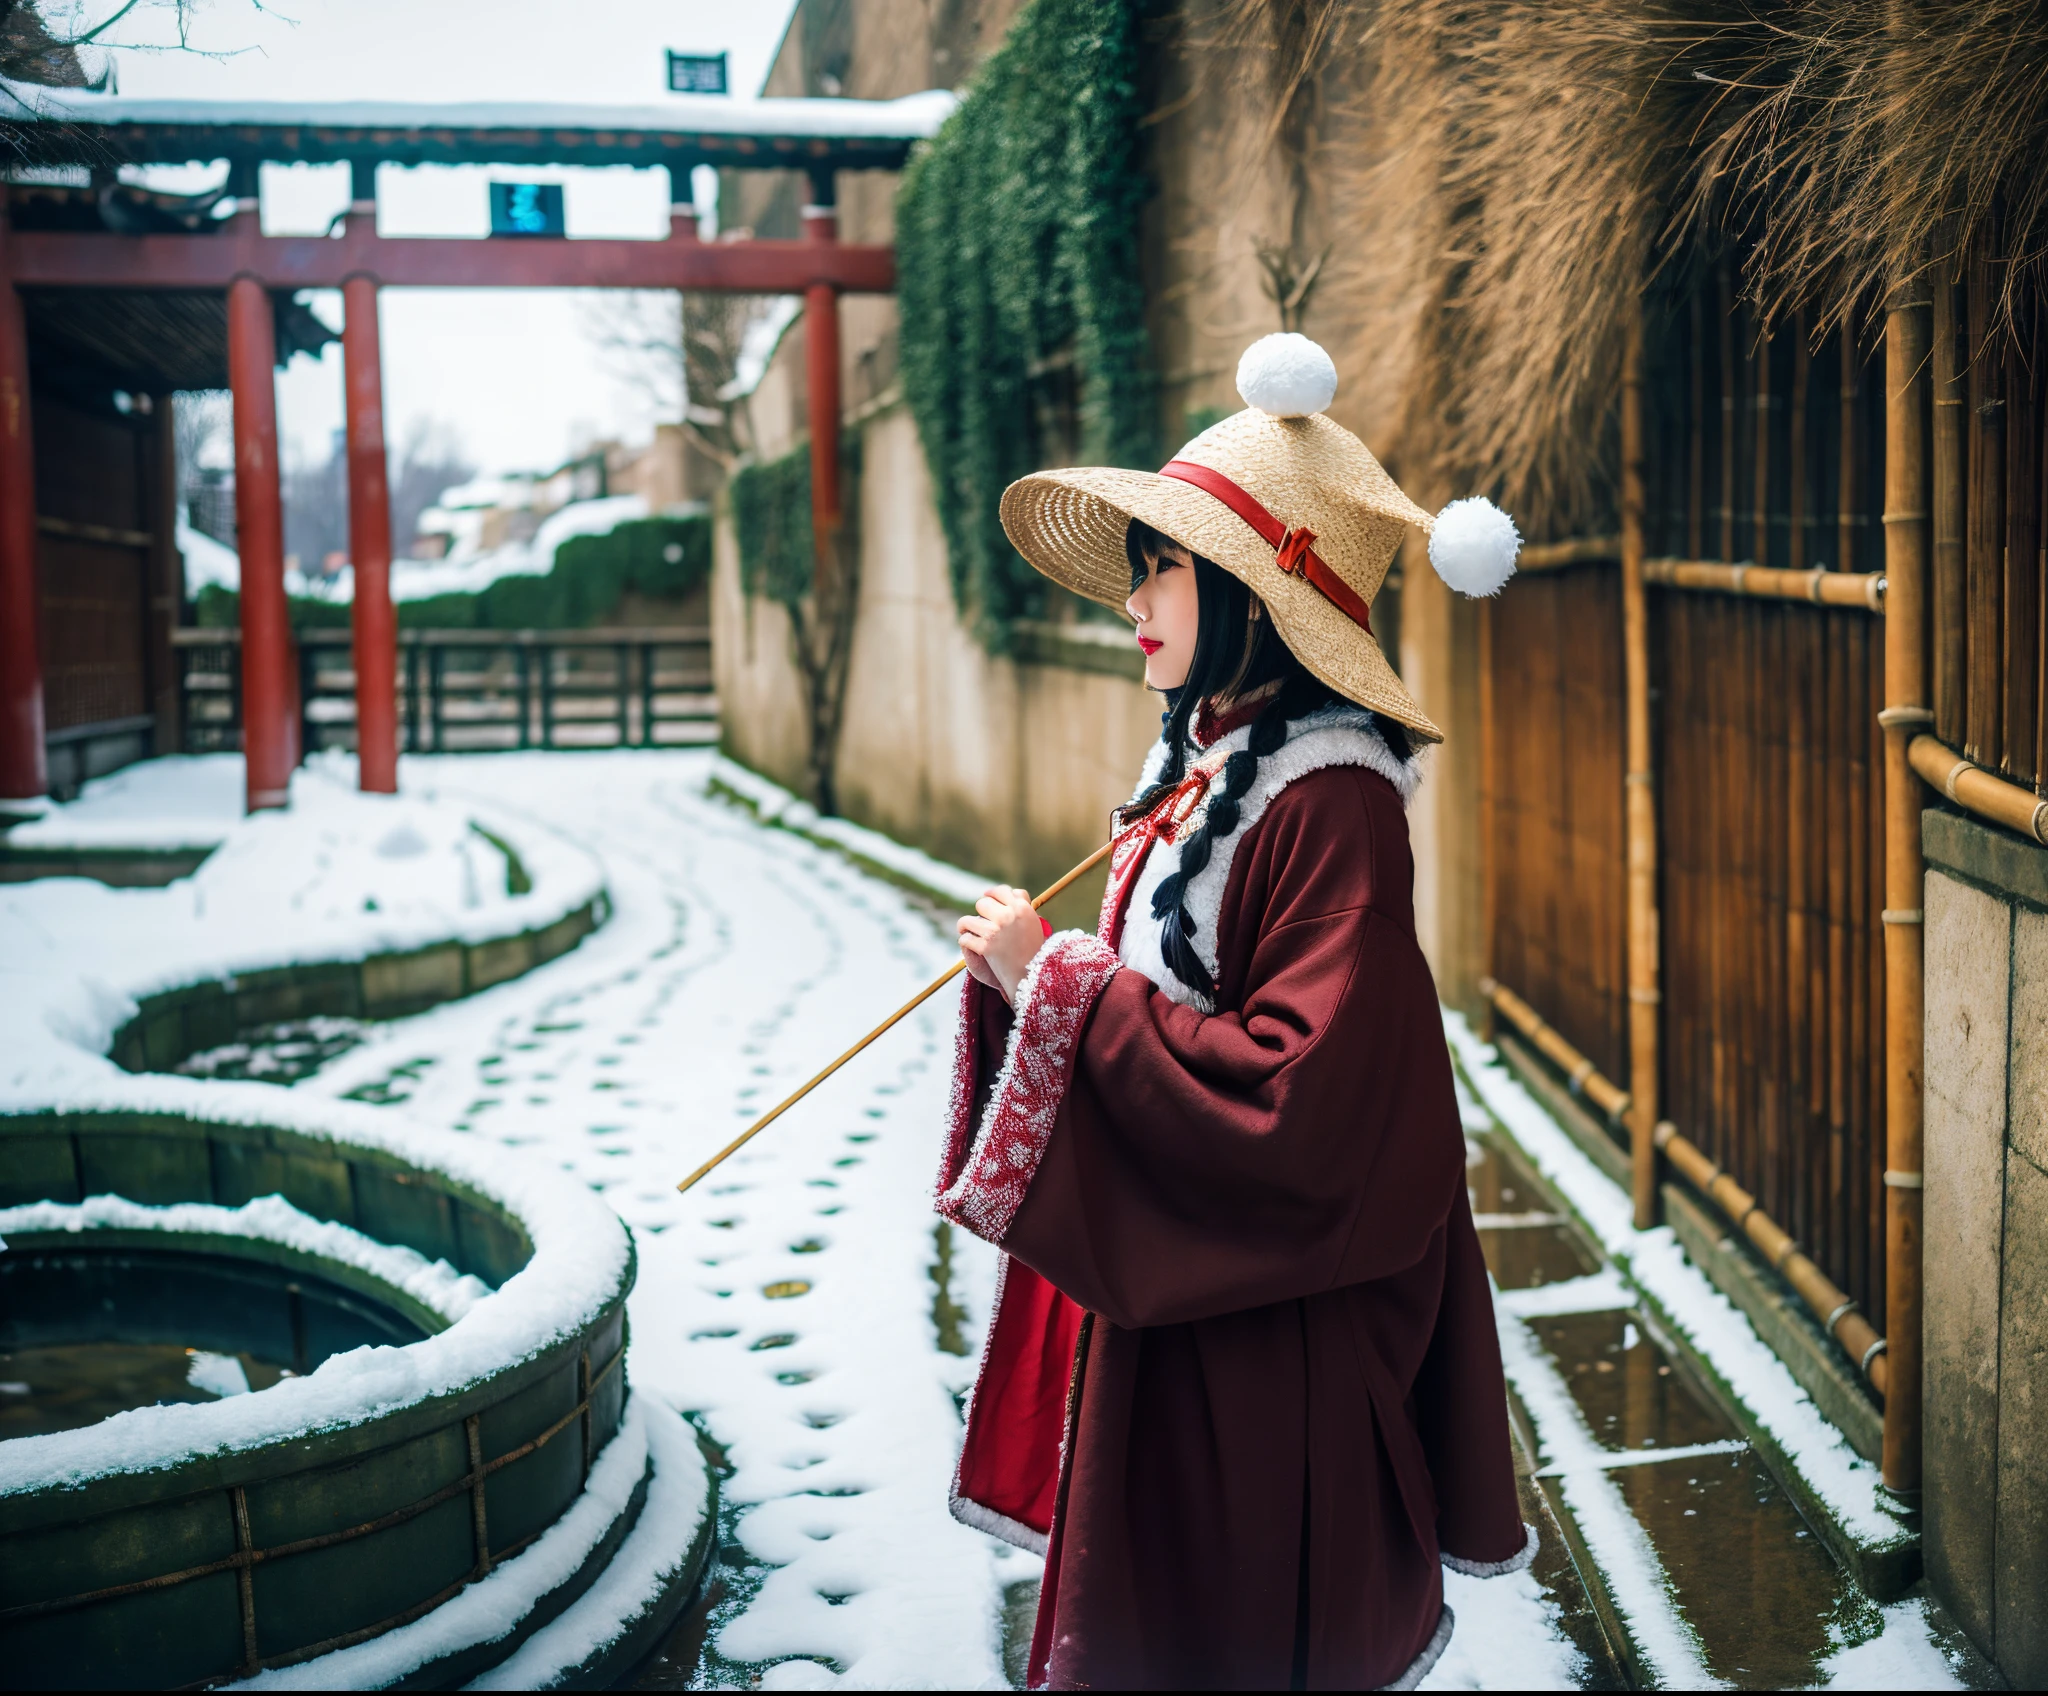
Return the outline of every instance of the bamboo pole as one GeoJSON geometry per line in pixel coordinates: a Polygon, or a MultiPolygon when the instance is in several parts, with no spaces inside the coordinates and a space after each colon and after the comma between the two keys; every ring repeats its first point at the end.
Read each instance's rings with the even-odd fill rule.
{"type": "Polygon", "coordinates": [[[1805,567],[1807,512],[1806,417],[1810,376],[1810,354],[1806,316],[1803,309],[1794,315],[1793,367],[1788,420],[1789,479],[1787,497],[1788,525],[1787,567],[1796,573],[1805,567]]]}
{"type": "Polygon", "coordinates": [[[1850,607],[1881,613],[1885,610],[1886,579],[1884,574],[1829,571],[1823,568],[1795,571],[1747,564],[1661,558],[1643,561],[1644,582],[1662,587],[1761,598],[1804,601],[1816,605],[1850,607]]]}
{"type": "Polygon", "coordinates": [[[1619,1123],[1629,1114],[1631,1094],[1600,1073],[1592,1060],[1577,1049],[1515,992],[1490,977],[1480,980],[1480,994],[1529,1040],[1532,1046],[1564,1072],[1571,1093],[1590,1099],[1610,1120],[1619,1123]]]}
{"type": "Polygon", "coordinates": [[[1516,558],[1517,573],[1558,569],[1580,563],[1612,562],[1620,558],[1621,541],[1618,536],[1593,536],[1529,545],[1522,548],[1516,558]]]}
{"type": "Polygon", "coordinates": [[[1907,751],[1913,769],[1931,786],[1941,791],[1954,804],[2013,830],[2019,831],[2048,847],[2048,802],[2026,789],[2003,780],[1949,749],[1932,734],[1913,735],[1907,751]]]}
{"type": "Polygon", "coordinates": [[[1839,331],[1840,371],[1838,390],[1839,424],[1839,468],[1837,514],[1837,571],[1854,572],[1859,564],[1856,532],[1862,493],[1858,467],[1861,433],[1858,428],[1860,395],[1860,357],[1855,326],[1856,313],[1853,309],[1844,313],[1839,331]]]}
{"type": "Polygon", "coordinates": [[[1900,287],[1889,309],[1886,331],[1885,551],[1888,601],[1884,649],[1885,871],[1886,1338],[1892,1383],[1885,1410],[1882,1476],[1893,1491],[1917,1492],[1921,1475],[1922,1167],[1924,967],[1923,948],[1924,872],[1921,843],[1921,792],[1910,762],[1910,743],[1933,722],[1925,685],[1925,587],[1929,546],[1927,455],[1931,305],[1923,283],[1900,287]]]}
{"type": "MultiPolygon", "coordinates": [[[[1497,702],[1494,673],[1494,598],[1483,598],[1478,605],[1478,683],[1481,750],[1480,820],[1480,856],[1482,904],[1480,948],[1482,978],[1490,980],[1495,969],[1499,907],[1498,883],[1502,868],[1497,837],[1499,772],[1498,763],[1498,735],[1494,721],[1497,702]]],[[[1485,999],[1482,1036],[1488,1041],[1493,1041],[1492,1002],[1485,999]]]]}
{"type": "Polygon", "coordinates": [[[1851,1357],[1890,1406],[1888,1347],[1856,1305],[1764,1210],[1747,1191],[1666,1120],[1656,1127],[1657,1145],[1674,1167],[1744,1233],[1821,1321],[1825,1330],[1851,1357]]]}
{"type": "Polygon", "coordinates": [[[1933,373],[1932,468],[1933,567],[1932,606],[1936,735],[1953,744],[1961,744],[1966,733],[1967,659],[1965,417],[1965,363],[1959,352],[1960,315],[1957,310],[1958,285],[1945,264],[1936,271],[1933,287],[1933,373]]]}
{"type": "Polygon", "coordinates": [[[1634,1224],[1645,1230],[1655,1224],[1657,1167],[1654,1129],[1657,1119],[1660,980],[1656,869],[1657,847],[1650,704],[1647,601],[1644,576],[1644,436],[1642,403],[1643,309],[1639,298],[1631,314],[1622,385],[1621,428],[1622,472],[1621,501],[1625,712],[1625,784],[1627,877],[1630,1095],[1629,1117],[1634,1224]]]}
{"type": "Polygon", "coordinates": [[[1703,314],[1703,289],[1697,282],[1687,290],[1689,381],[1687,439],[1687,549],[1694,558],[1703,554],[1705,470],[1705,381],[1706,367],[1703,314]]]}
{"type": "MultiPolygon", "coordinates": [[[[964,959],[954,963],[895,1012],[756,1121],[752,1125],[678,1184],[678,1191],[689,1191],[695,1184],[823,1082],[957,976],[965,967],[964,959]]],[[[1040,909],[1104,859],[1115,844],[1108,841],[1032,901],[1034,910],[1040,909]]]]}

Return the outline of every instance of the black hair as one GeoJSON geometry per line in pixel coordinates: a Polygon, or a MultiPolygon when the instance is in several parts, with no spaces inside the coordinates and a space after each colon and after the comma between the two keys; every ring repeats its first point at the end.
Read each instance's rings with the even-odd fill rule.
{"type": "MultiPolygon", "coordinates": [[[[1215,844],[1238,829],[1242,800],[1254,781],[1259,763],[1286,744],[1289,722],[1331,705],[1339,698],[1288,649],[1263,606],[1236,576],[1190,550],[1197,590],[1198,625],[1194,652],[1184,684],[1167,693],[1162,735],[1168,757],[1157,781],[1124,812],[1138,818],[1185,778],[1194,714],[1205,699],[1218,705],[1276,683],[1277,687],[1253,723],[1246,747],[1227,757],[1199,827],[1182,839],[1180,865],[1155,890],[1151,911],[1162,922],[1161,951],[1168,970],[1206,1000],[1214,997],[1216,985],[1193,944],[1197,926],[1185,903],[1186,888],[1210,863],[1215,844]]],[[[1125,535],[1133,591],[1144,582],[1168,539],[1141,521],[1132,520],[1125,535]]],[[[1374,712],[1371,721],[1395,758],[1405,763],[1413,754],[1405,725],[1374,712]]]]}

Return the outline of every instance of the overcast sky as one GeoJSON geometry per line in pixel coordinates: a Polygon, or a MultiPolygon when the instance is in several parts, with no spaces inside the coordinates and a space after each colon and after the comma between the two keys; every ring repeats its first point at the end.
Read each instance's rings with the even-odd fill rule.
{"type": "MultiPolygon", "coordinates": [[[[662,101],[665,97],[665,49],[729,53],[731,87],[742,96],[757,94],[794,0],[381,0],[200,0],[192,10],[193,44],[218,56],[121,48],[115,52],[120,93],[161,97],[303,99],[662,101]]],[[[645,439],[653,421],[648,395],[615,375],[592,342],[588,297],[565,291],[385,290],[381,318],[389,437],[395,446],[418,419],[450,424],[484,471],[551,467],[593,435],[645,439]]],[[[523,167],[500,175],[563,181],[570,234],[656,237],[666,232],[669,189],[666,171],[547,171],[523,167]]],[[[485,169],[385,169],[380,175],[380,226],[386,234],[482,235],[488,225],[485,169]]],[[[339,347],[318,364],[301,356],[279,380],[286,454],[322,459],[342,415],[339,347]]],[[[267,170],[263,187],[265,225],[279,233],[321,230],[347,200],[346,167],[267,170]]],[[[175,7],[161,0],[121,22],[118,41],[174,40],[175,7]]],[[[316,308],[338,325],[339,302],[315,299],[316,308]]],[[[103,17],[113,5],[100,0],[84,9],[103,17]]]]}

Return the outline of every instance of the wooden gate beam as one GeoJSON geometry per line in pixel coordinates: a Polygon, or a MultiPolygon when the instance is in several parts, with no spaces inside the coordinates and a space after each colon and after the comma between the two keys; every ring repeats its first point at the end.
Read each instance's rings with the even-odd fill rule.
{"type": "Polygon", "coordinates": [[[340,238],[264,236],[251,217],[241,216],[232,230],[202,234],[21,231],[11,233],[8,261],[19,286],[142,289],[225,289],[238,277],[252,277],[271,289],[341,288],[352,274],[373,275],[385,287],[525,287],[648,289],[759,294],[805,294],[816,285],[853,293],[890,293],[895,287],[893,248],[816,239],[703,242],[678,232],[663,240],[388,238],[377,235],[370,219],[347,218],[340,238]]]}

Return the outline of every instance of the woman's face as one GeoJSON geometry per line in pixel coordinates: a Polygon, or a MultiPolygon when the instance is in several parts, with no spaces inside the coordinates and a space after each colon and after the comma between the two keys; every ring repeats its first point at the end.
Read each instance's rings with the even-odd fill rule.
{"type": "Polygon", "coordinates": [[[1198,601],[1195,570],[1189,550],[1175,543],[1165,541],[1151,561],[1146,578],[1128,597],[1125,608],[1137,623],[1136,639],[1145,656],[1145,684],[1156,692],[1177,689],[1186,682],[1194,656],[1198,626],[1198,601]]]}

